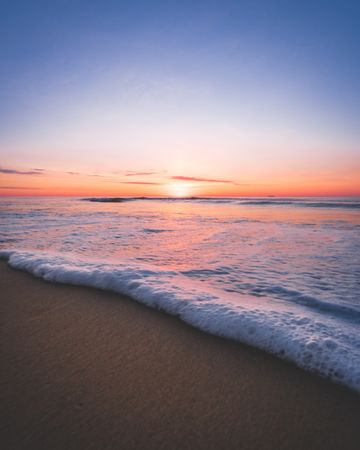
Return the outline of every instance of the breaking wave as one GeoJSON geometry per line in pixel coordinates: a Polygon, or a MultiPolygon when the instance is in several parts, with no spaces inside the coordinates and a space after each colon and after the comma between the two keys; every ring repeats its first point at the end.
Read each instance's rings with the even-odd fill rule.
{"type": "Polygon", "coordinates": [[[225,204],[229,204],[249,206],[289,206],[311,208],[360,209],[360,200],[356,198],[352,199],[333,199],[329,202],[329,198],[324,199],[314,198],[256,198],[232,198],[180,197],[176,198],[172,197],[93,197],[91,198],[83,198],[82,201],[110,203],[122,203],[136,201],[150,201],[173,202],[195,202],[202,203],[225,204]]]}
{"type": "MultiPolygon", "coordinates": [[[[293,362],[303,369],[320,374],[360,392],[360,337],[359,330],[360,312],[318,300],[306,298],[296,291],[290,293],[297,301],[280,303],[276,300],[269,298],[260,300],[250,296],[237,297],[235,302],[231,296],[227,297],[224,293],[192,281],[186,274],[173,270],[163,270],[143,265],[132,265],[121,263],[98,262],[93,260],[65,257],[60,254],[36,251],[1,250],[0,258],[7,260],[11,267],[24,270],[46,281],[92,287],[107,290],[126,295],[141,303],[179,317],[185,322],[206,332],[248,344],[279,356],[293,362]]],[[[275,285],[274,290],[281,291],[281,287],[275,285]]]]}

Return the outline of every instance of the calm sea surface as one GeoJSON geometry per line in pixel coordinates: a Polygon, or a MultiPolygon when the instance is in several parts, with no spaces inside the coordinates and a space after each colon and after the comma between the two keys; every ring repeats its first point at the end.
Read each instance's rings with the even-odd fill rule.
{"type": "Polygon", "coordinates": [[[119,199],[113,202],[101,199],[49,198],[1,198],[0,203],[0,257],[9,260],[10,264],[51,281],[94,286],[127,294],[141,302],[179,316],[187,322],[205,331],[244,342],[293,361],[302,368],[316,372],[360,391],[360,200],[355,198],[257,199],[119,199]]]}

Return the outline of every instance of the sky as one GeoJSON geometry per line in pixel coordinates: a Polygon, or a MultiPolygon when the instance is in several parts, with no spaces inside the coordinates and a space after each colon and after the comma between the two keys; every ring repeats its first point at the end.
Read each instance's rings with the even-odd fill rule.
{"type": "Polygon", "coordinates": [[[358,1],[305,0],[301,2],[278,0],[226,1],[160,1],[2,0],[0,4],[0,195],[209,196],[231,196],[360,195],[360,5],[358,1]]]}

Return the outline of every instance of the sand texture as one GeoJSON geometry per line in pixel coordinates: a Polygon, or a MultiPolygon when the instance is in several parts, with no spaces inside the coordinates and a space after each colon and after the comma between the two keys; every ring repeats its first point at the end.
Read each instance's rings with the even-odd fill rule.
{"type": "Polygon", "coordinates": [[[68,449],[275,449],[360,449],[360,396],[342,387],[302,371],[290,364],[252,348],[205,334],[161,312],[152,310],[125,297],[94,289],[47,283],[22,272],[13,270],[1,261],[0,268],[0,410],[0,449],[24,449],[45,450],[68,449]]]}

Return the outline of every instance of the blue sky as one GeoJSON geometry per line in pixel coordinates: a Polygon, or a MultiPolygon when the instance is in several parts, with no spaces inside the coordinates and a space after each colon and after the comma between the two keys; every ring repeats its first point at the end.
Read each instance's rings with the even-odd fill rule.
{"type": "Polygon", "coordinates": [[[304,173],[312,164],[316,168],[323,162],[327,173],[333,173],[340,161],[340,171],[359,163],[360,121],[360,28],[358,22],[360,7],[359,2],[321,1],[160,1],[27,1],[0,2],[0,150],[2,166],[30,168],[34,166],[55,169],[82,170],[86,156],[86,169],[110,170],[115,162],[125,170],[165,170],[212,178],[217,175],[234,177],[241,168],[245,168],[247,181],[270,175],[261,165],[272,162],[273,177],[282,170],[293,171],[298,166],[304,173]]]}

